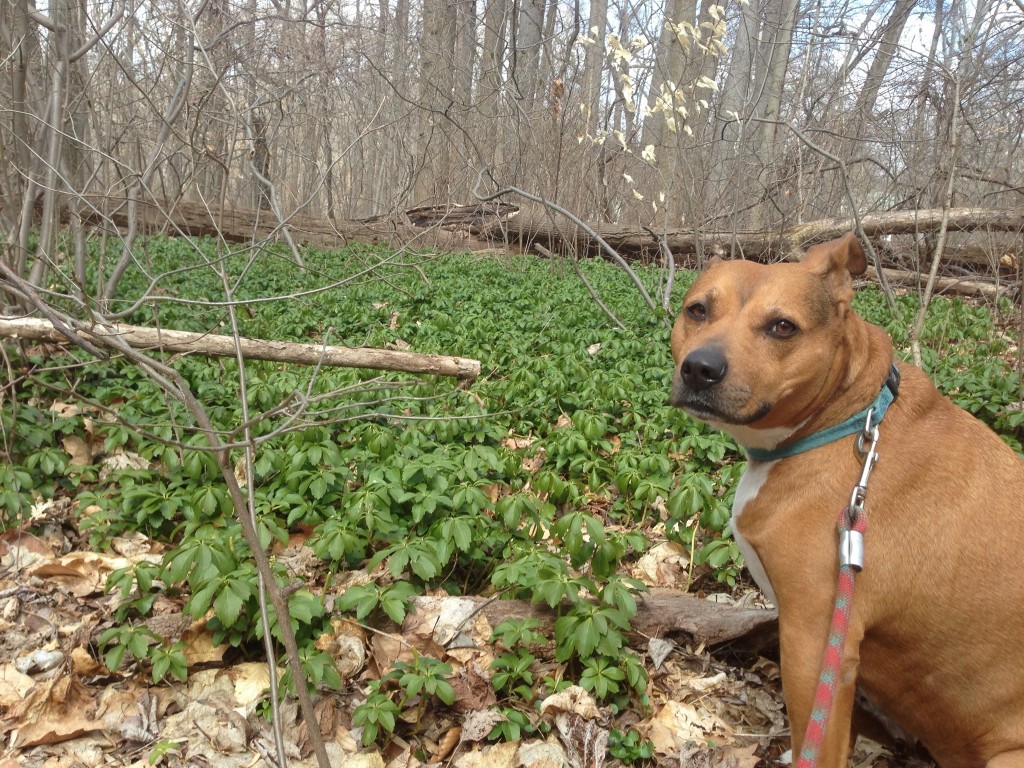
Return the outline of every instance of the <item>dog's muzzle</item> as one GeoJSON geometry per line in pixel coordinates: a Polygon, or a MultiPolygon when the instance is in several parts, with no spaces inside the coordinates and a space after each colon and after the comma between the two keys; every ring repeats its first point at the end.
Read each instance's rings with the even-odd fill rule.
{"type": "Polygon", "coordinates": [[[686,355],[673,377],[670,405],[686,410],[691,416],[702,421],[724,424],[743,425],[752,423],[764,417],[771,409],[770,403],[753,401],[748,387],[735,383],[728,385],[724,383],[729,369],[728,361],[721,349],[715,346],[700,347],[686,355]]]}

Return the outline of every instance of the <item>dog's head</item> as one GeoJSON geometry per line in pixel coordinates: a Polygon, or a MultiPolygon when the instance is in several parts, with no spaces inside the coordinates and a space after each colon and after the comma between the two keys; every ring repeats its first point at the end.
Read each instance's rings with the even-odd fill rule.
{"type": "Polygon", "coordinates": [[[815,408],[843,376],[849,344],[850,305],[853,295],[851,275],[864,273],[867,261],[854,234],[810,248],[800,263],[768,266],[752,262],[714,260],[688,291],[670,337],[675,365],[670,402],[695,417],[729,433],[747,447],[772,447],[794,431],[812,415],[815,408]]]}

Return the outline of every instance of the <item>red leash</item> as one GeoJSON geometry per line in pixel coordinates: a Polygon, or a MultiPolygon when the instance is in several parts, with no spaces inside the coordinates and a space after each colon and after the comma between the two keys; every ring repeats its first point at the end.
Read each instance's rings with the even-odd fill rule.
{"type": "MultiPolygon", "coordinates": [[[[797,768],[811,768],[817,765],[830,716],[841,671],[841,663],[847,635],[852,606],[855,573],[861,569],[853,562],[841,562],[830,633],[810,719],[807,725],[797,768]]],[[[846,540],[851,531],[862,536],[866,530],[866,517],[862,512],[851,525],[849,507],[840,512],[839,528],[841,541],[846,540]]]]}
{"type": "Polygon", "coordinates": [[[858,437],[857,448],[863,457],[862,474],[852,493],[849,506],[842,510],[839,517],[839,575],[831,627],[813,707],[806,729],[797,768],[815,768],[820,756],[841,672],[841,664],[851,616],[855,574],[864,568],[863,538],[867,525],[864,505],[869,477],[878,455],[875,450],[879,435],[877,426],[872,426],[872,413],[869,409],[864,429],[858,437]]]}

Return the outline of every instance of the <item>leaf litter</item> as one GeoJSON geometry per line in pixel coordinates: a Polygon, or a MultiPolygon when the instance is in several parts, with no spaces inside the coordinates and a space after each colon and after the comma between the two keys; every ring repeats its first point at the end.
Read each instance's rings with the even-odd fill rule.
{"type": "MultiPolygon", "coordinates": [[[[507,719],[490,681],[490,666],[500,649],[490,642],[493,629],[478,601],[435,594],[417,599],[402,627],[372,628],[338,616],[316,647],[332,655],[343,683],[340,691],[321,690],[316,712],[333,764],[347,768],[408,768],[423,765],[500,768],[592,768],[620,764],[606,749],[611,729],[634,730],[652,744],[654,765],[743,768],[786,764],[788,738],[777,663],[769,658],[708,648],[697,640],[675,642],[670,638],[640,638],[632,645],[644,655],[650,677],[647,708],[613,712],[576,685],[558,692],[524,714],[546,734],[493,743],[491,734],[507,719]],[[453,705],[408,701],[395,737],[383,750],[362,749],[351,712],[366,696],[368,683],[385,675],[396,661],[410,661],[427,654],[452,666],[453,705]]],[[[134,661],[112,673],[103,665],[95,639],[114,622],[117,596],[104,594],[105,579],[115,569],[143,561],[159,562],[164,547],[137,534],[115,541],[113,554],[86,551],[73,523],[71,503],[41,505],[33,519],[38,534],[11,529],[0,537],[0,725],[4,743],[0,766],[198,765],[243,766],[277,764],[274,737],[266,718],[270,671],[264,663],[243,660],[213,640],[204,620],[192,622],[181,610],[181,598],[158,600],[148,626],[160,635],[183,641],[190,674],[186,683],[153,685],[147,670],[134,661]]],[[[686,551],[674,544],[657,545],[638,563],[633,575],[653,586],[678,587],[688,582],[686,551]]],[[[315,766],[307,730],[292,703],[280,707],[287,759],[292,766],[315,766]]],[[[862,738],[853,757],[857,767],[912,765],[862,738]]],[[[311,584],[317,561],[299,539],[281,556],[311,584]]],[[[535,678],[569,679],[569,670],[553,661],[553,646],[538,651],[535,678]]],[[[755,599],[718,595],[714,598],[745,604],[755,599]]],[[[350,583],[365,582],[365,574],[352,573],[350,583]]]]}

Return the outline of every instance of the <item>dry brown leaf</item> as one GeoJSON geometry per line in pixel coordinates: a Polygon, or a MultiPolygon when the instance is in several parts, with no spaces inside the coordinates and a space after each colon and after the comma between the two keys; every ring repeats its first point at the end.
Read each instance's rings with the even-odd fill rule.
{"type": "Polygon", "coordinates": [[[518,742],[502,742],[490,746],[472,750],[458,756],[454,762],[455,768],[516,768],[517,760],[518,742]]]}
{"type": "Polygon", "coordinates": [[[86,734],[103,727],[103,722],[93,718],[96,705],[91,692],[74,677],[66,676],[37,684],[22,701],[12,707],[3,722],[2,731],[13,732],[8,746],[21,749],[33,746],[59,743],[86,734]]]}
{"type": "Polygon", "coordinates": [[[81,406],[77,403],[73,402],[69,403],[60,401],[55,401],[49,406],[48,410],[60,417],[67,418],[75,416],[82,412],[81,406]]]}
{"type": "Polygon", "coordinates": [[[484,710],[496,703],[496,695],[489,678],[474,659],[463,666],[449,681],[455,693],[455,700],[452,707],[455,711],[465,713],[480,710],[484,710]]]}
{"type": "Polygon", "coordinates": [[[133,560],[140,559],[147,555],[160,555],[166,547],[138,531],[129,531],[112,539],[110,544],[113,551],[122,556],[133,560]]]}
{"type": "Polygon", "coordinates": [[[648,642],[648,654],[655,669],[661,669],[663,664],[668,656],[676,648],[675,643],[660,638],[652,637],[648,642]]]}
{"type": "MultiPolygon", "coordinates": [[[[246,708],[263,699],[269,690],[270,684],[270,674],[268,664],[261,662],[246,662],[233,666],[226,671],[228,675],[234,684],[234,703],[238,706],[246,708]]],[[[278,671],[279,679],[282,671],[278,671]]]]}
{"type": "Polygon", "coordinates": [[[586,718],[576,713],[560,711],[553,717],[557,735],[565,747],[568,764],[573,768],[601,768],[605,761],[609,733],[607,729],[601,728],[596,720],[586,718]]]}
{"type": "Polygon", "coordinates": [[[93,460],[93,454],[90,445],[84,440],[76,435],[66,435],[62,440],[62,445],[65,451],[70,457],[69,465],[73,466],[86,466],[92,464],[93,460]]]}
{"type": "Polygon", "coordinates": [[[126,558],[92,552],[72,552],[59,558],[36,564],[27,569],[30,575],[50,579],[69,590],[78,597],[85,597],[102,593],[108,576],[112,571],[130,566],[132,562],[126,558]]]}
{"type": "Polygon", "coordinates": [[[12,571],[24,570],[43,561],[47,561],[53,559],[53,551],[46,543],[36,536],[20,529],[15,528],[7,531],[0,538],[0,565],[12,571]]]}
{"type": "Polygon", "coordinates": [[[559,712],[573,713],[587,719],[600,719],[601,716],[595,701],[589,692],[579,686],[572,685],[546,698],[542,703],[540,709],[541,714],[553,716],[559,712]]]}
{"type": "Polygon", "coordinates": [[[421,596],[413,599],[414,610],[407,615],[403,628],[406,638],[422,651],[440,658],[445,647],[452,645],[459,647],[483,647],[488,645],[491,628],[484,618],[484,624],[479,623],[483,606],[479,600],[446,596],[421,596]]]}
{"type": "Polygon", "coordinates": [[[526,436],[522,437],[514,436],[510,436],[501,441],[502,446],[513,451],[520,450],[530,447],[535,442],[537,438],[532,436],[526,436]]]}
{"type": "Polygon", "coordinates": [[[347,680],[352,678],[364,668],[366,661],[366,648],[365,641],[360,630],[360,635],[345,633],[326,633],[317,639],[317,647],[328,654],[334,659],[336,668],[342,680],[347,680]]]}
{"type": "Polygon", "coordinates": [[[631,571],[632,576],[650,586],[683,588],[687,585],[689,578],[688,572],[689,558],[686,548],[675,542],[666,541],[655,546],[641,556],[631,571]]]}
{"type": "Polygon", "coordinates": [[[97,717],[103,723],[105,732],[118,735],[132,742],[149,742],[156,738],[160,731],[159,712],[160,708],[158,697],[145,688],[133,687],[123,690],[107,687],[100,695],[100,699],[97,709],[97,717]]]}
{"type": "Polygon", "coordinates": [[[716,719],[708,713],[686,703],[670,700],[647,725],[647,737],[652,741],[656,754],[669,755],[677,753],[689,742],[702,743],[718,724],[716,719]]]}
{"type": "Polygon", "coordinates": [[[383,758],[379,752],[374,752],[370,753],[365,753],[355,754],[348,757],[340,764],[339,768],[385,768],[385,764],[383,758]]]}
{"type": "Polygon", "coordinates": [[[179,640],[185,644],[184,653],[189,669],[201,664],[221,663],[229,647],[228,643],[214,644],[212,633],[207,628],[208,617],[195,622],[191,622],[181,634],[179,640]]]}
{"type": "Polygon", "coordinates": [[[84,678],[109,674],[106,666],[102,663],[93,657],[86,647],[82,646],[77,646],[72,651],[70,655],[72,664],[72,671],[74,675],[80,678],[84,678]]]}
{"type": "Polygon", "coordinates": [[[444,735],[438,744],[437,749],[432,753],[429,763],[438,763],[448,757],[461,741],[462,728],[457,726],[449,729],[444,735]]]}
{"type": "Polygon", "coordinates": [[[552,734],[544,741],[521,742],[516,758],[521,768],[561,768],[568,764],[568,758],[565,750],[552,734]]]}
{"type": "Polygon", "coordinates": [[[370,653],[367,663],[367,671],[372,677],[377,678],[381,677],[389,671],[395,662],[401,660],[410,662],[414,660],[414,652],[407,643],[398,637],[384,634],[374,634],[370,641],[370,653]]]}
{"type": "Polygon", "coordinates": [[[140,455],[132,452],[124,451],[116,451],[112,454],[109,454],[102,459],[101,464],[100,480],[104,480],[109,475],[121,470],[130,469],[144,470],[149,468],[150,462],[140,455]]]}
{"type": "Polygon", "coordinates": [[[23,700],[35,684],[35,680],[29,676],[17,670],[13,664],[2,664],[0,668],[0,707],[10,707],[23,700]]]}
{"type": "Polygon", "coordinates": [[[505,721],[506,717],[501,712],[491,709],[484,709],[468,713],[464,720],[462,727],[461,740],[465,742],[483,741],[498,724],[505,721]]]}
{"type": "Polygon", "coordinates": [[[758,743],[744,746],[727,745],[715,750],[711,764],[717,768],[754,768],[760,762],[760,758],[755,754],[758,748],[758,743]]]}

